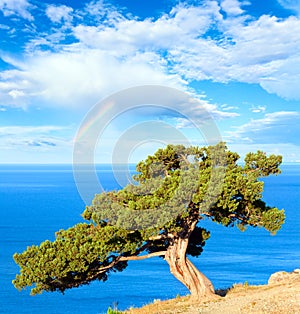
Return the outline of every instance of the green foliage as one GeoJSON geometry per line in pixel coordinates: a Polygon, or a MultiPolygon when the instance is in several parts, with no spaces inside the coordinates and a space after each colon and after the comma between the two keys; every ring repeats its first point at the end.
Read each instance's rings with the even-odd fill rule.
{"type": "Polygon", "coordinates": [[[67,288],[76,286],[80,284],[86,284],[95,279],[105,281],[109,272],[114,271],[121,271],[126,268],[127,262],[120,262],[104,271],[100,271],[114,261],[118,256],[124,252],[128,254],[134,253],[141,244],[142,239],[138,233],[134,234],[130,233],[126,230],[122,230],[113,226],[95,226],[92,224],[78,224],[69,229],[57,232],[55,242],[45,241],[39,246],[34,245],[26,249],[23,253],[14,255],[15,262],[20,265],[21,269],[20,273],[13,282],[16,288],[21,289],[27,286],[35,285],[30,293],[35,294],[45,291],[53,291],[58,290],[62,292],[67,288]]]}
{"type": "Polygon", "coordinates": [[[198,226],[204,218],[226,226],[236,226],[242,230],[249,226],[264,228],[275,234],[284,222],[285,216],[283,210],[268,206],[261,200],[264,184],[259,178],[280,173],[281,156],[267,156],[261,151],[247,154],[244,167],[236,163],[240,159],[237,153],[229,151],[223,142],[217,145],[199,148],[169,145],[164,149],[160,149],[153,155],[138,163],[137,168],[138,173],[134,177],[137,184],[131,184],[119,191],[111,191],[96,195],[91,205],[86,207],[83,216],[88,222],[78,224],[71,228],[57,232],[55,242],[46,241],[37,246],[33,245],[22,253],[14,255],[14,259],[21,269],[13,282],[16,288],[21,289],[30,286],[32,295],[44,291],[59,291],[63,292],[67,289],[89,283],[93,280],[106,281],[110,272],[121,271],[126,268],[128,258],[143,253],[154,253],[168,250],[175,238],[190,236],[186,253],[193,256],[198,256],[202,253],[205,242],[209,237],[209,231],[198,226]]]}
{"type": "Polygon", "coordinates": [[[107,314],[122,314],[122,312],[117,310],[118,309],[112,309],[110,306],[107,311],[107,314]]]}

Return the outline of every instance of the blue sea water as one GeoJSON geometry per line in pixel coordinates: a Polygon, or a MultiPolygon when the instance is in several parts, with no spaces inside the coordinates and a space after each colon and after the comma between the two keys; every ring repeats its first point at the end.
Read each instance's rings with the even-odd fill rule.
{"type": "MultiPolygon", "coordinates": [[[[124,272],[111,275],[107,283],[95,282],[90,285],[70,290],[63,295],[59,293],[45,293],[33,297],[29,295],[29,290],[18,292],[11,283],[18,271],[18,267],[14,262],[12,257],[15,252],[21,252],[29,245],[38,244],[46,239],[53,240],[55,231],[69,227],[82,220],[80,215],[85,206],[78,193],[74,180],[71,166],[65,165],[0,165],[0,172],[0,306],[0,313],[64,313],[106,313],[107,307],[117,305],[119,309],[125,309],[131,306],[141,306],[156,299],[166,299],[174,297],[178,294],[183,295],[188,293],[187,289],[170,274],[167,264],[160,258],[131,262],[124,272]]],[[[283,165],[281,176],[273,176],[265,179],[264,199],[270,205],[285,209],[287,218],[285,224],[275,237],[264,230],[250,228],[244,233],[232,228],[226,228],[206,221],[204,226],[211,231],[211,237],[207,243],[203,254],[198,258],[192,259],[196,266],[210,278],[216,288],[227,287],[235,283],[247,281],[251,284],[265,284],[271,273],[281,270],[289,271],[300,267],[300,165],[283,165]]],[[[97,170],[106,190],[117,188],[110,168],[104,165],[97,170]]]]}

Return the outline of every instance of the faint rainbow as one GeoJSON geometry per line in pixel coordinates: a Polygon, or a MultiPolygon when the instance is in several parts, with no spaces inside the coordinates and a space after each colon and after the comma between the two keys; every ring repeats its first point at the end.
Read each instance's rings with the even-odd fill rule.
{"type": "Polygon", "coordinates": [[[111,101],[103,105],[104,104],[102,102],[98,105],[102,107],[98,108],[97,104],[92,111],[90,111],[88,115],[84,120],[79,129],[77,136],[77,140],[80,140],[84,138],[95,124],[98,121],[108,113],[114,104],[114,103],[115,102],[111,101]],[[95,115],[94,113],[95,109],[99,109],[97,113],[95,115]]]}

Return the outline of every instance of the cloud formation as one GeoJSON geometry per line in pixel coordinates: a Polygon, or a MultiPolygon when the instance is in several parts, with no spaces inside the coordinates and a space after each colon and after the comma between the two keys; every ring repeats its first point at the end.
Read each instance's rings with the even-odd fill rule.
{"type": "MultiPolygon", "coordinates": [[[[300,44],[300,21],[295,15],[283,19],[268,15],[264,15],[256,19],[246,14],[247,2],[242,3],[236,0],[224,0],[220,4],[216,1],[206,1],[200,6],[178,5],[169,12],[155,19],[140,19],[130,18],[113,7],[106,5],[101,1],[88,3],[82,10],[75,10],[64,5],[50,5],[45,8],[45,13],[53,25],[48,34],[43,31],[28,39],[26,53],[18,60],[2,54],[1,58],[15,68],[0,72],[0,95],[4,105],[25,106],[35,101],[67,106],[74,101],[74,105],[85,106],[87,101],[94,102],[115,90],[141,84],[161,84],[185,89],[186,83],[192,81],[211,80],[217,82],[237,81],[252,84],[259,84],[267,91],[289,99],[300,99],[300,91],[298,84],[300,77],[300,56],[298,52],[300,44]],[[69,37],[68,43],[64,42],[69,37]]],[[[30,4],[24,0],[4,1],[0,8],[6,15],[15,14],[29,20],[33,20],[30,10],[30,4]]]]}
{"type": "Polygon", "coordinates": [[[54,23],[59,23],[63,21],[68,22],[70,22],[71,21],[73,17],[72,16],[73,9],[64,5],[58,5],[60,6],[52,5],[48,5],[46,12],[47,17],[54,23]]]}
{"type": "Polygon", "coordinates": [[[292,144],[299,145],[299,138],[292,136],[300,131],[300,113],[296,111],[277,111],[279,112],[266,113],[263,118],[256,119],[252,119],[248,122],[240,126],[234,128],[234,131],[227,132],[226,139],[228,142],[235,143],[285,143],[287,138],[290,138],[289,143],[292,144]]]}
{"type": "Polygon", "coordinates": [[[278,0],[279,4],[283,6],[284,8],[297,12],[299,15],[300,11],[300,1],[298,0],[278,0]]]}
{"type": "MultiPolygon", "coordinates": [[[[217,121],[239,117],[236,106],[223,104],[217,105],[199,95],[190,87],[189,83],[207,80],[215,82],[242,82],[248,84],[258,84],[269,93],[288,99],[300,99],[300,90],[298,86],[300,79],[300,19],[294,15],[284,18],[268,15],[257,17],[250,16],[247,10],[248,3],[235,0],[204,1],[200,7],[182,3],[158,17],[140,19],[129,15],[102,1],[95,1],[88,3],[81,9],[72,8],[65,5],[45,5],[40,7],[40,12],[49,23],[48,28],[41,29],[38,22],[31,13],[34,7],[24,0],[12,0],[1,3],[0,8],[6,17],[18,16],[33,23],[32,30],[23,42],[25,49],[19,54],[10,55],[7,51],[0,51],[0,57],[7,66],[5,70],[0,71],[0,86],[1,112],[7,107],[49,106],[57,108],[66,107],[72,110],[79,108],[86,110],[105,97],[122,89],[134,86],[151,84],[164,85],[193,93],[200,101],[185,110],[198,121],[203,121],[204,116],[203,111],[217,121]]],[[[249,110],[261,118],[246,122],[227,133],[227,141],[234,143],[260,143],[284,141],[292,127],[297,129],[295,121],[299,121],[299,116],[296,112],[287,110],[267,113],[265,105],[255,105],[249,110]]],[[[62,142],[54,136],[34,131],[34,135],[23,128],[17,139],[18,129],[11,130],[11,137],[6,133],[6,137],[11,139],[11,144],[48,148],[59,146],[62,142]]],[[[183,118],[173,118],[173,123],[180,129],[190,127],[190,122],[183,118]]]]}
{"type": "MultiPolygon", "coordinates": [[[[225,0],[221,1],[221,9],[227,13],[227,14],[232,15],[241,15],[244,11],[241,7],[242,3],[240,1],[236,0],[225,0]]],[[[247,4],[245,1],[244,4],[247,4]]]]}
{"type": "Polygon", "coordinates": [[[72,135],[70,135],[70,128],[61,126],[50,125],[38,126],[26,126],[13,125],[9,126],[0,126],[0,146],[1,152],[0,162],[16,162],[20,163],[27,162],[36,162],[43,163],[52,162],[60,158],[63,160],[71,154],[72,144],[72,135]]]}
{"type": "Polygon", "coordinates": [[[31,21],[35,20],[33,16],[30,12],[30,10],[33,6],[26,0],[1,0],[0,3],[0,11],[2,11],[5,17],[6,16],[19,16],[27,20],[31,21]]]}

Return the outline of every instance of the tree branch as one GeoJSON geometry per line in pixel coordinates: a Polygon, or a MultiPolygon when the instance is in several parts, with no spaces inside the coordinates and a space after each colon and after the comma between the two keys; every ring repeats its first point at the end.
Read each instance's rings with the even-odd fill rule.
{"type": "Polygon", "coordinates": [[[187,157],[185,156],[187,155],[181,154],[180,155],[180,156],[188,166],[190,163],[187,157]]]}
{"type": "Polygon", "coordinates": [[[164,240],[162,239],[174,238],[174,234],[170,233],[166,234],[162,234],[155,236],[153,236],[149,237],[149,241],[164,240]]]}
{"type": "Polygon", "coordinates": [[[165,255],[167,251],[158,251],[160,252],[156,252],[145,255],[139,256],[130,256],[126,257],[122,256],[119,260],[119,261],[123,261],[138,260],[142,260],[158,256],[163,256],[165,255]]]}
{"type": "Polygon", "coordinates": [[[112,268],[120,262],[124,262],[132,260],[141,260],[157,256],[164,256],[166,253],[166,251],[159,251],[161,252],[156,252],[145,255],[139,256],[119,256],[116,258],[106,266],[97,269],[98,265],[94,269],[90,269],[91,274],[90,275],[86,274],[84,277],[72,282],[73,283],[64,282],[61,280],[57,278],[53,279],[49,282],[50,285],[58,287],[63,286],[64,286],[68,288],[77,287],[83,284],[86,284],[95,279],[102,273],[103,273],[112,268]]]}

